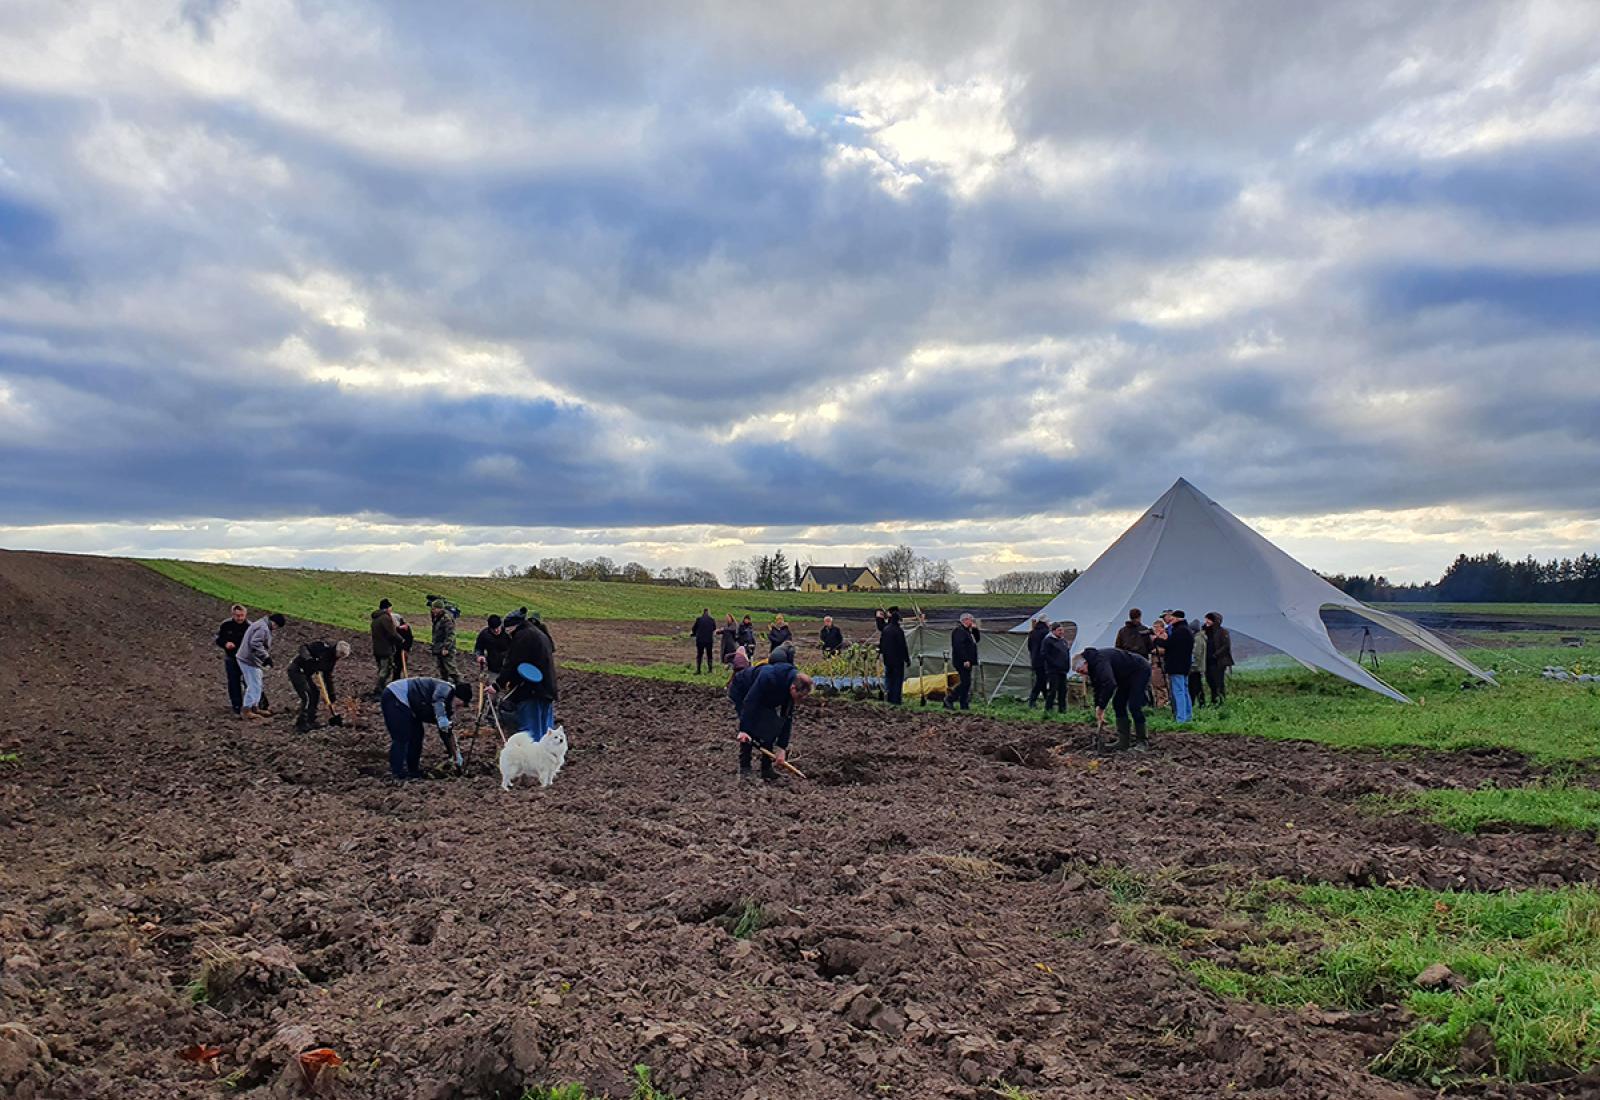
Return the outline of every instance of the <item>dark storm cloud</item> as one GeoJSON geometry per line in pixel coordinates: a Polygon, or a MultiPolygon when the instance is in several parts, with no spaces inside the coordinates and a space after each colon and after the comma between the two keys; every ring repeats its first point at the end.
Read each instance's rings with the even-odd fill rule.
{"type": "Polygon", "coordinates": [[[471,524],[870,523],[1140,507],[1180,474],[1242,511],[1271,515],[1448,504],[1579,511],[1600,506],[1596,301],[1600,301],[1599,90],[1593,9],[1484,3],[1263,8],[1259,5],[775,5],[436,6],[186,3],[74,20],[55,4],[15,4],[0,20],[0,300],[0,503],[16,522],[377,513],[471,524]]]}

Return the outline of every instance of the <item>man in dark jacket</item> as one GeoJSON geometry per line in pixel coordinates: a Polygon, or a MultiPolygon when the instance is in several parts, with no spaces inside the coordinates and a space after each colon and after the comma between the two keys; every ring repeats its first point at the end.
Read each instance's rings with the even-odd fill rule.
{"type": "Polygon", "coordinates": [[[791,664],[781,663],[762,666],[749,684],[739,708],[740,774],[748,776],[754,745],[763,749],[760,773],[763,780],[770,781],[776,778],[772,763],[783,763],[791,737],[795,703],[810,693],[813,681],[791,664]]]}
{"type": "Polygon", "coordinates": [[[879,649],[885,672],[885,701],[892,705],[901,705],[904,679],[909,661],[909,648],[901,623],[898,607],[890,607],[887,619],[879,638],[879,649]]]}
{"type": "Polygon", "coordinates": [[[498,615],[489,615],[485,628],[479,632],[475,640],[474,653],[479,667],[497,675],[502,671],[504,658],[510,644],[510,637],[504,630],[502,617],[498,615]]]}
{"type": "Polygon", "coordinates": [[[233,604],[230,617],[219,626],[213,642],[223,650],[227,691],[233,713],[237,716],[242,714],[243,681],[238,662],[238,651],[248,624],[246,608],[240,604],[233,604]]]}
{"type": "Polygon", "coordinates": [[[473,698],[473,685],[464,682],[452,684],[425,676],[394,681],[381,694],[381,709],[391,740],[389,764],[392,777],[397,780],[423,779],[420,763],[426,724],[436,724],[447,751],[456,765],[460,767],[461,759],[451,731],[451,712],[456,701],[467,702],[473,698]]]}
{"type": "Polygon", "coordinates": [[[1148,748],[1144,705],[1148,692],[1151,670],[1150,662],[1141,655],[1121,649],[1101,649],[1090,647],[1080,652],[1075,663],[1075,669],[1093,685],[1097,723],[1103,724],[1106,704],[1110,701],[1115,711],[1118,736],[1115,750],[1126,750],[1132,747],[1142,751],[1148,748]],[[1134,739],[1130,743],[1130,717],[1134,739]]]}
{"type": "Polygon", "coordinates": [[[704,672],[712,672],[715,666],[713,660],[713,645],[717,632],[716,621],[709,615],[709,609],[705,608],[693,624],[691,630],[696,645],[696,674],[701,673],[704,662],[704,672]]]}
{"type": "Polygon", "coordinates": [[[1040,644],[1039,660],[1045,682],[1045,713],[1050,713],[1052,709],[1065,714],[1067,703],[1068,676],[1072,663],[1070,646],[1066,638],[1066,623],[1056,623],[1045,635],[1040,644]]]}
{"type": "Polygon", "coordinates": [[[834,623],[832,616],[825,616],[819,635],[823,656],[830,657],[839,654],[844,647],[844,638],[841,630],[834,623]]]}
{"type": "Polygon", "coordinates": [[[1027,638],[1030,667],[1033,677],[1028,703],[1029,708],[1034,707],[1040,696],[1047,696],[1047,710],[1049,705],[1045,665],[1040,652],[1043,642],[1050,634],[1050,626],[1043,617],[1034,620],[1027,638]]]}
{"type": "Polygon", "coordinates": [[[1192,703],[1189,696],[1189,674],[1192,668],[1194,637],[1181,610],[1175,610],[1165,614],[1160,627],[1163,668],[1166,673],[1175,720],[1181,724],[1192,720],[1192,703]]]}
{"type": "Polygon", "coordinates": [[[1142,623],[1142,611],[1137,608],[1129,610],[1127,622],[1119,629],[1114,642],[1115,648],[1137,654],[1149,659],[1152,649],[1151,629],[1142,623]]]}
{"type": "Polygon", "coordinates": [[[402,639],[397,616],[393,613],[391,600],[383,598],[371,616],[371,631],[372,653],[377,673],[377,681],[374,693],[380,700],[385,687],[392,681],[399,678],[398,670],[402,639]]]}
{"type": "Polygon", "coordinates": [[[979,660],[979,644],[980,632],[971,613],[964,613],[951,636],[951,657],[953,665],[958,674],[958,684],[953,694],[947,697],[944,704],[946,710],[954,709],[958,704],[961,710],[969,710],[973,679],[979,660]]]}
{"type": "Polygon", "coordinates": [[[511,640],[502,671],[494,686],[500,693],[500,705],[515,708],[516,729],[528,732],[534,741],[539,741],[554,725],[555,707],[558,697],[554,651],[548,636],[539,624],[528,618],[520,618],[521,612],[514,612],[506,617],[505,624],[512,628],[511,640]]]}
{"type": "Polygon", "coordinates": [[[1203,629],[1206,637],[1206,683],[1212,703],[1223,703],[1226,693],[1226,680],[1228,669],[1234,666],[1231,650],[1231,633],[1222,626],[1222,614],[1215,612],[1205,614],[1203,629]]]}
{"type": "MultiPolygon", "coordinates": [[[[299,699],[299,707],[296,719],[296,731],[303,733],[317,727],[319,701],[326,701],[331,712],[336,698],[336,692],[333,671],[338,661],[350,653],[349,643],[342,640],[333,645],[321,639],[301,646],[296,657],[287,668],[288,678],[299,699]]],[[[342,717],[330,713],[330,724],[343,725],[342,717]]]]}

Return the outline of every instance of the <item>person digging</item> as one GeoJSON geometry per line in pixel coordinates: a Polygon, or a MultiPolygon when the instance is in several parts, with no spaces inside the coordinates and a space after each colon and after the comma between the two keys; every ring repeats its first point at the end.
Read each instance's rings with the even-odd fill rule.
{"type": "Polygon", "coordinates": [[[771,782],[776,779],[775,764],[793,772],[795,768],[787,763],[787,749],[791,739],[795,704],[809,695],[813,681],[789,662],[763,665],[750,682],[739,709],[740,777],[750,777],[752,757],[757,748],[762,754],[760,773],[762,781],[771,782]]]}
{"type": "Polygon", "coordinates": [[[319,726],[318,715],[319,703],[325,703],[329,712],[329,725],[343,726],[343,718],[333,712],[336,695],[333,670],[339,660],[349,655],[351,646],[345,640],[334,644],[319,639],[299,647],[297,655],[287,668],[288,678],[300,701],[295,724],[296,732],[305,733],[319,726]]]}
{"type": "Polygon", "coordinates": [[[456,702],[471,702],[474,692],[473,685],[466,682],[454,684],[428,677],[416,677],[396,681],[386,686],[381,699],[381,711],[390,736],[389,765],[392,778],[399,781],[425,778],[420,766],[426,724],[436,725],[447,752],[458,769],[462,766],[462,759],[451,732],[451,713],[456,702]]]}
{"type": "Polygon", "coordinates": [[[1112,705],[1116,717],[1117,739],[1111,751],[1148,751],[1148,745],[1144,707],[1148,694],[1151,671],[1150,661],[1139,654],[1122,649],[1101,649],[1090,647],[1081,651],[1074,662],[1074,669],[1092,685],[1098,729],[1104,726],[1106,703],[1112,705]]]}

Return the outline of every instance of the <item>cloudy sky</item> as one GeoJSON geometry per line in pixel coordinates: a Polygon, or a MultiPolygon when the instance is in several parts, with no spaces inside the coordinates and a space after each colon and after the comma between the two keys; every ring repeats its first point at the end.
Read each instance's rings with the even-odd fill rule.
{"type": "Polygon", "coordinates": [[[1430,578],[1458,551],[1568,553],[1600,544],[1600,3],[918,3],[610,4],[11,0],[0,6],[0,545],[466,573],[555,553],[713,567],[776,544],[815,561],[850,560],[902,539],[954,562],[966,583],[1007,568],[1086,562],[1180,474],[1317,567],[1430,578]]]}

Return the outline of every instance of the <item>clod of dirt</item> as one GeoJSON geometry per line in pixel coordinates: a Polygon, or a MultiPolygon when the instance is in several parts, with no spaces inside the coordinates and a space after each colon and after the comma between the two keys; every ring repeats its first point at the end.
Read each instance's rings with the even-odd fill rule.
{"type": "Polygon", "coordinates": [[[218,954],[207,961],[202,978],[208,999],[219,1008],[226,1009],[274,995],[290,988],[309,984],[300,970],[291,951],[285,945],[277,944],[264,949],[248,951],[240,955],[218,954]]]}
{"type": "Polygon", "coordinates": [[[120,918],[108,908],[97,907],[86,913],[83,919],[82,926],[84,930],[89,932],[110,930],[116,928],[122,923],[120,918]]]}
{"type": "Polygon", "coordinates": [[[1425,990],[1438,991],[1463,988],[1465,983],[1444,963],[1434,963],[1418,974],[1414,980],[1415,985],[1425,990]]]}
{"type": "Polygon", "coordinates": [[[1047,769],[1055,767],[1059,762],[1055,743],[1040,739],[1029,739],[1021,741],[987,745],[979,749],[981,755],[1000,762],[1019,765],[1031,769],[1047,769]]]}
{"type": "Polygon", "coordinates": [[[17,1100],[30,1100],[42,1093],[51,1076],[52,1055],[46,1043],[19,1023],[0,1024],[0,1092],[17,1100]]]}

